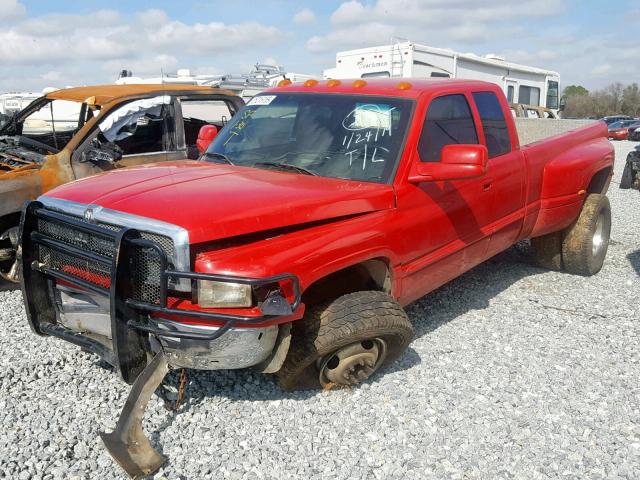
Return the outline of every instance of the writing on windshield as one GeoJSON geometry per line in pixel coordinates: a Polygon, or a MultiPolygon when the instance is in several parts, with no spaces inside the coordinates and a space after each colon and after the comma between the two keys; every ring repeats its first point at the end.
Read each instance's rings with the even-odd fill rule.
{"type": "Polygon", "coordinates": [[[237,165],[276,168],[292,172],[299,171],[321,176],[377,182],[388,182],[393,175],[404,137],[412,107],[412,100],[399,98],[355,95],[290,93],[255,96],[231,121],[219,134],[209,148],[209,152],[223,155],[237,165]]]}

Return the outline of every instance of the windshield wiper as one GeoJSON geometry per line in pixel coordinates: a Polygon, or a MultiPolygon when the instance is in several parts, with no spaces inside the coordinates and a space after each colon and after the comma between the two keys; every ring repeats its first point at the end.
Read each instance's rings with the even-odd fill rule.
{"type": "Polygon", "coordinates": [[[234,163],[225,155],[220,153],[214,152],[205,152],[204,155],[205,158],[210,158],[219,159],[224,161],[230,165],[234,165],[234,163]]]}
{"type": "Polygon", "coordinates": [[[313,172],[302,167],[297,166],[285,163],[271,162],[258,162],[253,165],[256,166],[260,166],[273,167],[280,168],[284,170],[294,171],[300,173],[306,174],[308,175],[317,176],[317,174],[313,172]]]}

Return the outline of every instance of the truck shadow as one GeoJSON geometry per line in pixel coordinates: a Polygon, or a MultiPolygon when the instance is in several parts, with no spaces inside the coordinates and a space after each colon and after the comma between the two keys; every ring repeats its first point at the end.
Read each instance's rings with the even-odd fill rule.
{"type": "MultiPolygon", "coordinates": [[[[407,307],[407,313],[414,326],[415,338],[423,337],[470,310],[481,310],[487,307],[492,299],[522,278],[542,273],[545,271],[532,265],[528,255],[528,244],[521,243],[491,259],[417,301],[407,307]]],[[[304,400],[323,393],[314,390],[310,391],[284,392],[279,386],[272,375],[265,375],[249,370],[227,371],[208,371],[188,370],[188,384],[183,405],[178,412],[191,409],[211,397],[221,398],[224,403],[228,401],[249,401],[304,400]]],[[[399,359],[378,375],[370,379],[365,383],[374,384],[382,379],[385,375],[409,369],[421,363],[424,360],[411,346],[399,359]]],[[[166,383],[176,386],[178,382],[177,372],[173,372],[167,378],[166,383]]]]}
{"type": "Polygon", "coordinates": [[[420,337],[429,333],[446,324],[452,320],[472,310],[481,310],[488,307],[492,299],[521,279],[546,272],[547,271],[535,266],[530,259],[529,242],[522,242],[497,255],[413,303],[405,308],[414,326],[416,337],[420,337]]]}
{"type": "Polygon", "coordinates": [[[640,250],[636,250],[628,254],[627,257],[628,260],[639,277],[640,275],[640,250]]]}

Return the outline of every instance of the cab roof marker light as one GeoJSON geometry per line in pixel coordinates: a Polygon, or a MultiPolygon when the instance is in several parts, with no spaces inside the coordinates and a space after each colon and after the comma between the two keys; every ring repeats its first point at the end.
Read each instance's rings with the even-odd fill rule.
{"type": "Polygon", "coordinates": [[[304,84],[305,87],[312,87],[317,85],[318,84],[318,80],[314,79],[310,79],[304,82],[304,84]]]}
{"type": "Polygon", "coordinates": [[[328,87],[336,87],[340,85],[341,83],[341,81],[336,79],[332,79],[328,81],[327,84],[328,87]]]}
{"type": "Polygon", "coordinates": [[[407,90],[412,88],[412,84],[410,82],[402,81],[397,84],[397,89],[400,90],[407,90]]]}
{"type": "Polygon", "coordinates": [[[277,85],[277,87],[285,87],[293,83],[292,82],[292,81],[288,79],[284,79],[280,81],[279,81],[277,85]]]}
{"type": "Polygon", "coordinates": [[[367,85],[367,83],[365,80],[359,79],[357,80],[355,80],[352,84],[353,87],[357,88],[361,88],[367,85]]]}

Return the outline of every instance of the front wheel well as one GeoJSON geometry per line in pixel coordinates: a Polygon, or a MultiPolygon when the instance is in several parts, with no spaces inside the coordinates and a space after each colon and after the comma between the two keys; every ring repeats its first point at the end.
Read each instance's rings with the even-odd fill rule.
{"type": "Polygon", "coordinates": [[[307,287],[302,296],[302,301],[306,306],[315,305],[351,293],[366,290],[382,291],[391,294],[392,285],[390,269],[387,259],[377,258],[364,261],[347,267],[332,273],[316,281],[307,287]]]}
{"type": "Polygon", "coordinates": [[[594,193],[599,194],[605,194],[608,189],[611,177],[612,167],[607,167],[601,170],[600,170],[593,175],[587,188],[587,193],[590,194],[594,193]]]}

